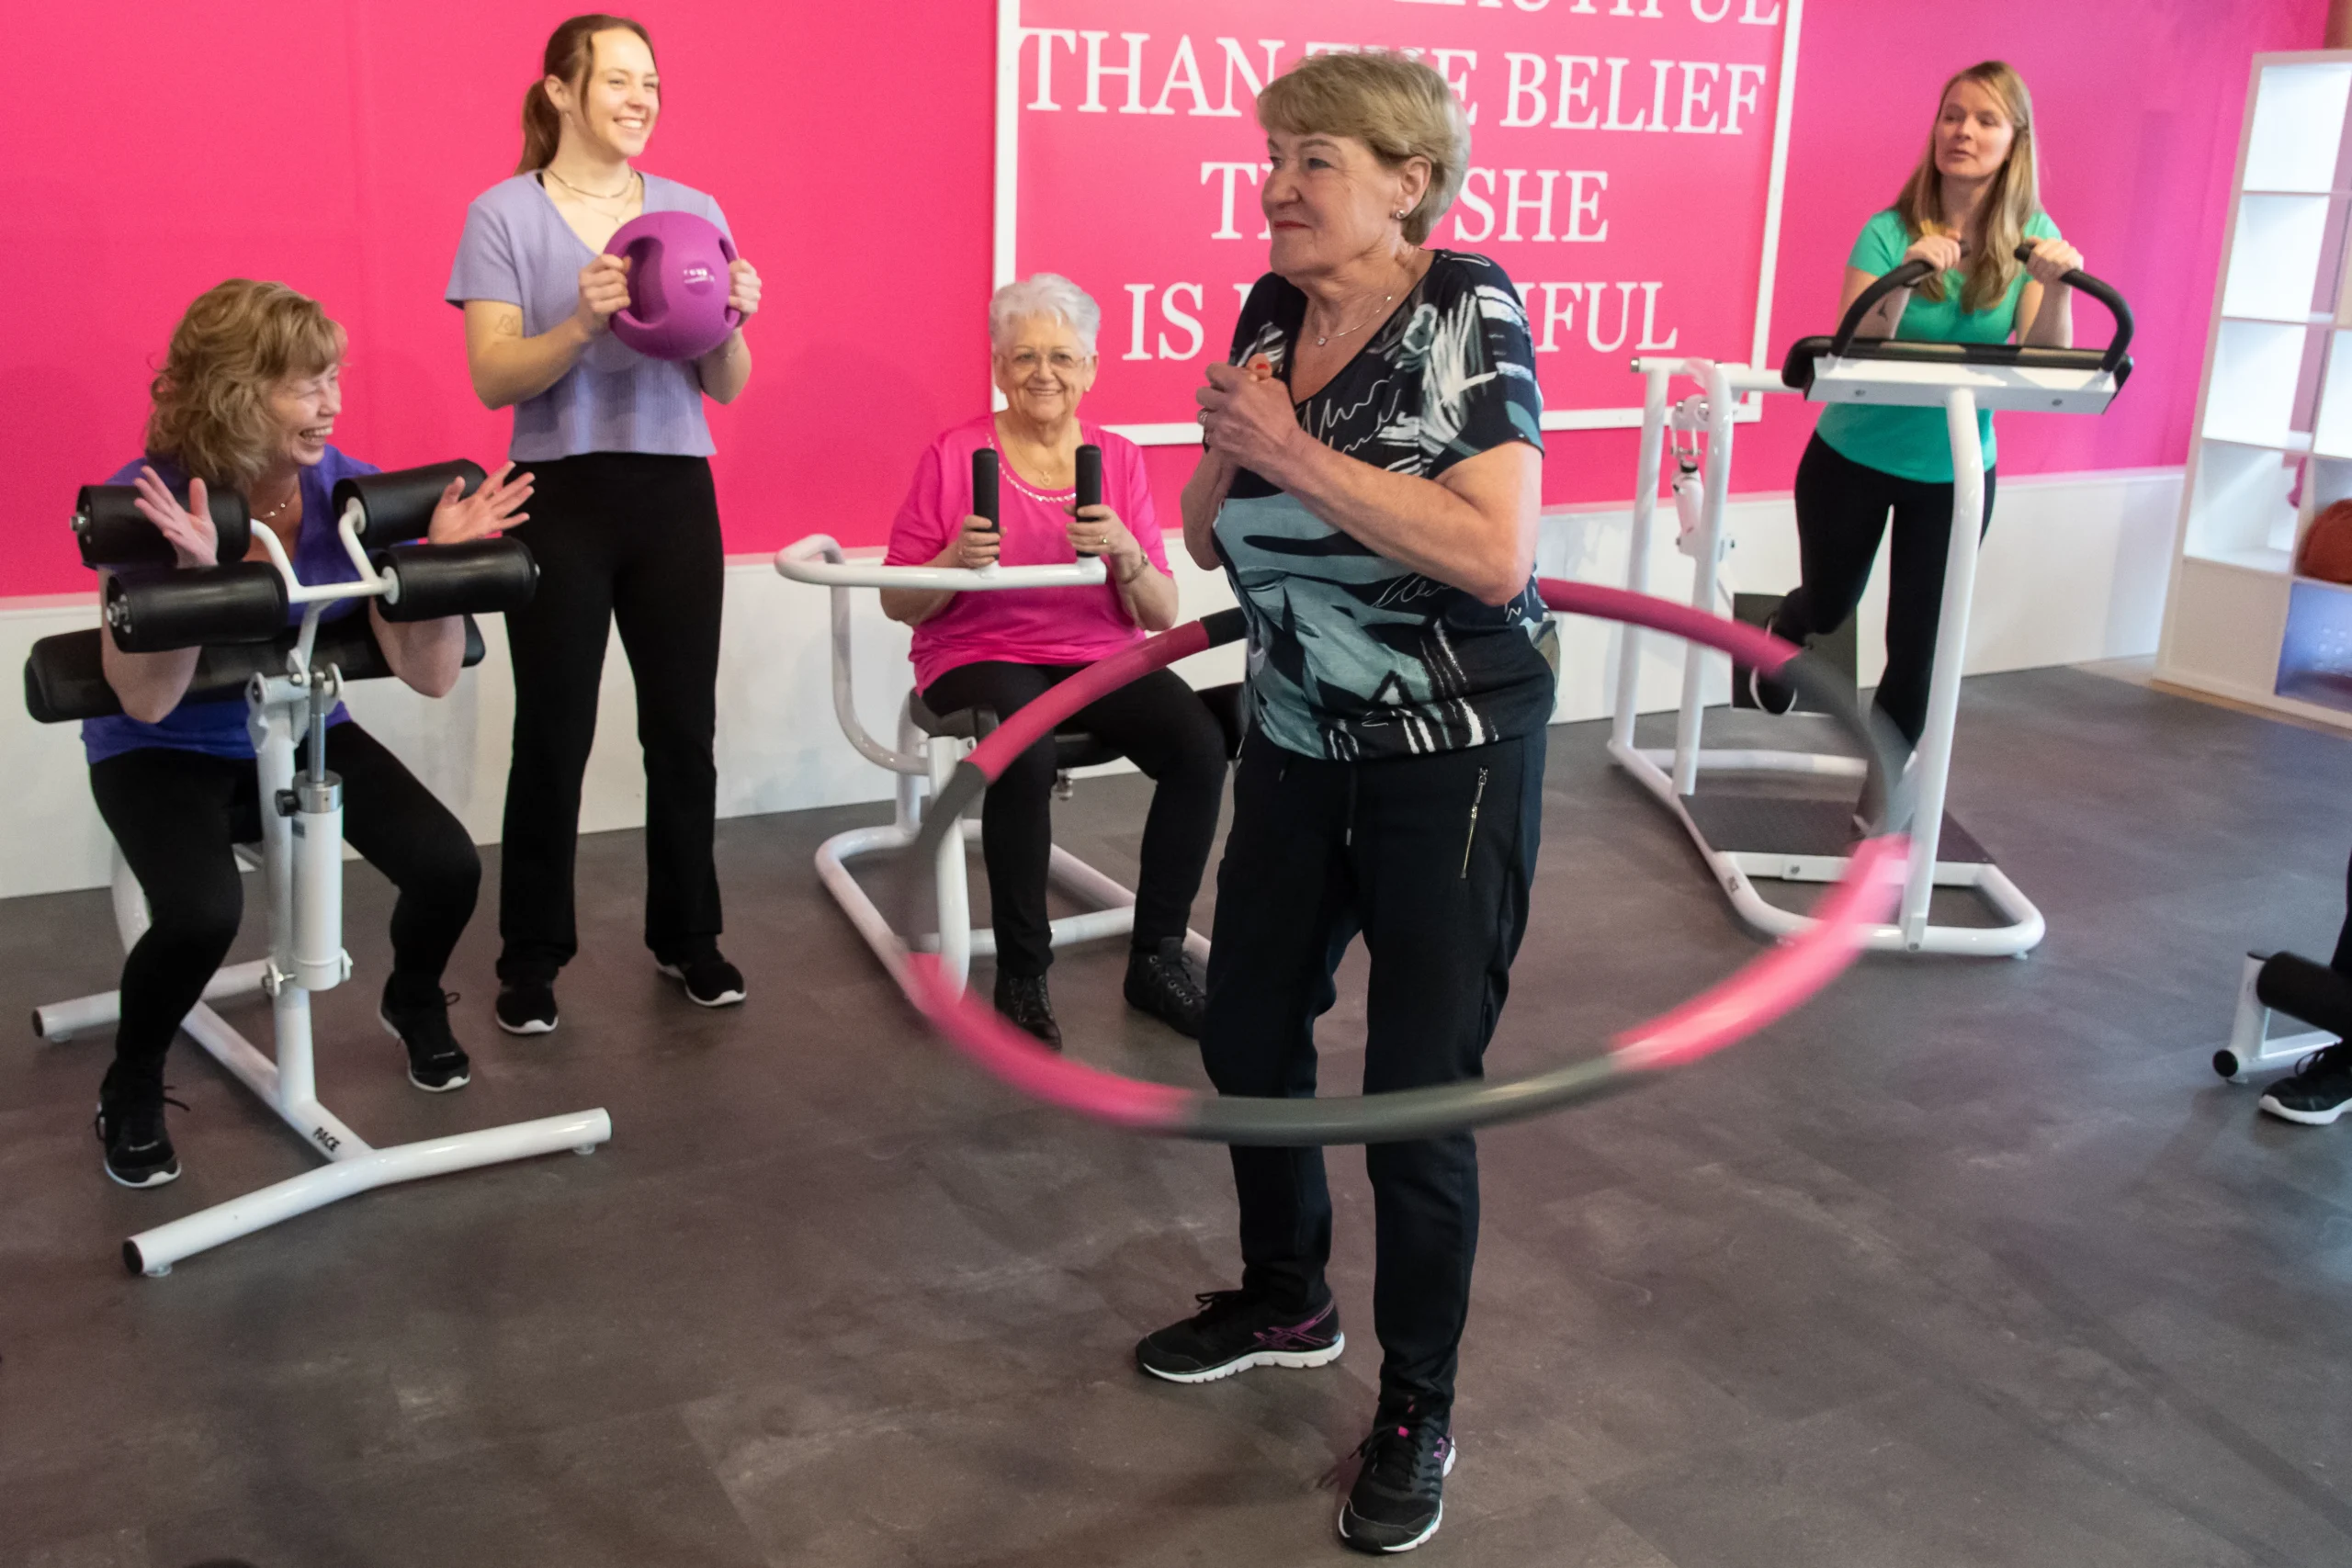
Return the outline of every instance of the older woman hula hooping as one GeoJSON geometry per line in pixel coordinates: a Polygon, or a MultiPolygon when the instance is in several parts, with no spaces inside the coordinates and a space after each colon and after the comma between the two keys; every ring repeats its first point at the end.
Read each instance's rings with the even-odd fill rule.
{"type": "MultiPolygon", "coordinates": [[[[1469,149],[1463,110],[1435,71],[1397,55],[1369,52],[1312,57],[1268,86],[1258,106],[1272,166],[1261,186],[1272,267],[1244,304],[1228,366],[1212,366],[1199,396],[1206,450],[1182,496],[1186,543],[1196,562],[1227,570],[1248,623],[1250,720],[1219,881],[1202,1048],[1210,1080],[1223,1095],[1303,1097],[1316,1089],[1315,1021],[1333,1004],[1335,965],[1358,933],[1371,953],[1363,1089],[1377,1094],[1477,1078],[1528,917],[1557,646],[1532,577],[1542,453],[1540,403],[1526,320],[1513,285],[1489,259],[1425,245],[1460,186],[1469,149]]],[[[1384,1348],[1379,1410],[1339,1528],[1351,1546],[1394,1551],[1435,1530],[1453,1447],[1450,1412],[1478,1224],[1476,1142],[1460,1132],[1366,1149],[1378,1228],[1374,1322],[1384,1348]]],[[[1345,1345],[1325,1274],[1332,1214],[1319,1148],[1234,1147],[1243,1278],[1136,1348],[1144,1371],[1177,1382],[1208,1381],[1257,1366],[1319,1366],[1345,1345]]]]}
{"type": "MultiPolygon", "coordinates": [[[[164,1066],[175,1035],[238,935],[243,899],[234,845],[262,837],[254,748],[244,698],[185,701],[200,649],[128,654],[102,637],[103,669],[123,713],[83,722],[94,798],[151,908],[152,922],[125,958],[114,1060],[102,1085],[97,1126],[109,1175],[126,1187],[161,1186],[181,1169],[165,1127],[164,1066]]],[[[340,479],[379,471],[330,445],[340,409],[345,333],[315,301],[281,284],[232,279],[198,297],[177,324],[153,387],[144,459],[127,465],[109,482],[137,486],[139,510],[170,542],[182,570],[213,565],[218,543],[207,491],[242,492],[257,533],[246,559],[268,559],[257,530],[269,528],[306,583],[355,581],[358,572],[339,542],[331,495],[340,479]]],[[[325,765],[343,780],[346,840],[398,888],[390,928],[392,967],[380,998],[379,1019],[405,1045],[412,1083],[433,1093],[464,1088],[470,1066],[449,1024],[442,973],[474,909],[481,864],[467,829],[405,767],[337,705],[325,727],[325,765]]],[[[461,618],[392,623],[369,601],[371,628],[393,673],[425,696],[444,695],[457,684],[466,646],[461,618]]],[[[427,536],[434,544],[458,544],[524,521],[532,482],[507,464],[469,498],[454,480],[434,512],[427,536]]],[[[352,612],[347,600],[324,612],[329,617],[352,612]]]]}
{"type": "MultiPolygon", "coordinates": [[[[559,25],[526,96],[520,169],[471,203],[445,297],[464,309],[469,367],[475,390],[488,407],[515,410],[511,454],[538,474],[537,519],[521,533],[541,567],[532,604],[507,617],[517,705],[503,830],[497,1022],[510,1033],[545,1033],[559,1023],[554,980],[578,950],[572,884],[578,817],[605,648],[616,626],[633,672],[647,784],[645,940],[657,964],[704,1007],[741,1002],[744,978],[718,952],[722,908],[714,855],[716,700],[723,559],[704,399],[727,404],[743,391],[752,365],[742,330],[692,361],[650,359],[613,337],[609,320],[630,302],[626,261],[603,250],[621,224],[649,211],[690,211],[726,230],[718,203],[701,191],[636,169],[661,113],[662,87],[646,28],[623,17],[589,13],[559,25]]],[[[741,258],[729,265],[728,304],[749,319],[760,306],[759,274],[741,258]]]]}
{"type": "MultiPolygon", "coordinates": [[[[2036,139],[2030,94],[2014,68],[1988,61],[1959,73],[1945,85],[1927,146],[1894,203],[1865,224],[1848,260],[1839,303],[1840,318],[1878,277],[1910,261],[1927,261],[1937,269],[1919,287],[1894,290],[1860,324],[1862,336],[2065,346],[2072,343],[2072,289],[2063,279],[2085,262],[2040,205],[2036,139]]],[[[1836,405],[1824,410],[1794,482],[1803,581],[1775,611],[1769,629],[1794,643],[1838,629],[1853,613],[1892,520],[1885,665],[1874,703],[1907,743],[1917,745],[1924,728],[1937,640],[1953,502],[1952,454],[1941,409],[1836,405]]],[[[1994,502],[1996,449],[1991,412],[1978,413],[1985,475],[1980,530],[1989,526],[1994,502]]],[[[1785,712],[1794,698],[1784,684],[1744,670],[1759,707],[1785,712]]]]}
{"type": "MultiPolygon", "coordinates": [[[[1108,581],[1099,588],[1009,589],[979,593],[883,590],[885,614],[914,626],[912,656],[924,705],[938,714],[976,707],[1009,716],[1084,667],[1174,625],[1179,604],[1139,450],[1129,441],[1080,422],[1078,409],[1097,376],[1098,305],[1068,278],[1045,273],[999,289],[989,304],[993,379],[1008,406],[944,432],[924,454],[890,535],[887,564],[968,568],[1072,562],[1080,554],[1105,558],[1108,581]],[[1001,460],[1001,527],[971,510],[972,455],[992,449],[1001,460]],[[1090,443],[1101,449],[1103,505],[1076,505],[1079,448],[1090,443]]],[[[1182,954],[1188,917],[1214,838],[1226,769],[1223,730],[1183,681],[1161,669],[1081,709],[1079,721],[1156,781],[1142,844],[1125,998],[1188,1036],[1199,1035],[1204,998],[1182,954]]],[[[1061,1043],[1045,976],[1051,959],[1047,898],[1054,750],[1051,736],[1022,753],[987,790],[981,818],[997,947],[996,1008],[1016,1024],[1052,1046],[1061,1043]]]]}

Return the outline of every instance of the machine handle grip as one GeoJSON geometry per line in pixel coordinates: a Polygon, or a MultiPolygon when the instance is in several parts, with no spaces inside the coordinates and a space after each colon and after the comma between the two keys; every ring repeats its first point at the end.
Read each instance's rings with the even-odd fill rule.
{"type": "Polygon", "coordinates": [[[988,520],[992,531],[1001,530],[1000,483],[1000,466],[997,453],[990,447],[974,451],[972,461],[972,513],[988,520]]]}
{"type": "MultiPolygon", "coordinates": [[[[1077,449],[1075,457],[1075,505],[1080,510],[1101,505],[1102,492],[1102,449],[1094,444],[1082,444],[1077,449]]],[[[1080,550],[1080,556],[1091,557],[1097,552],[1080,550]]]]}
{"type": "MultiPolygon", "coordinates": [[[[2104,374],[2116,375],[2128,359],[2128,351],[2134,333],[2134,319],[2130,307],[2119,291],[2103,280],[2075,268],[2064,274],[2062,282],[2091,297],[2109,311],[2115,326],[2099,367],[2104,374]]],[[[2034,248],[2029,243],[2018,246],[2015,254],[2020,262],[2031,261],[2034,248]]]]}
{"type": "Polygon", "coordinates": [[[1934,271],[1933,265],[1924,260],[1914,260],[1902,264],[1875,280],[1858,297],[1842,320],[1826,351],[1827,356],[1841,357],[1846,355],[1858,333],[1861,322],[1882,299],[1897,289],[1911,287],[1928,276],[1934,271]]]}

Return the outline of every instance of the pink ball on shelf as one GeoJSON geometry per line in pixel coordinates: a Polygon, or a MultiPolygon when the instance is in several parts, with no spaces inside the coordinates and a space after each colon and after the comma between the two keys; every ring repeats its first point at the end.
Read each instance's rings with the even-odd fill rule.
{"type": "Polygon", "coordinates": [[[729,265],[738,254],[731,243],[713,223],[690,212],[664,210],[646,213],[622,226],[607,243],[605,253],[628,258],[630,303],[609,319],[612,333],[622,344],[648,356],[671,360],[694,359],[723,344],[741,320],[741,312],[728,307],[729,265]]]}

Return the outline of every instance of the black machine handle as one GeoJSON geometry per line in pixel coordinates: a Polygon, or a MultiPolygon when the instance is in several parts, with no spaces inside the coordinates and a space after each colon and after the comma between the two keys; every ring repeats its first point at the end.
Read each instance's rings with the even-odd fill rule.
{"type": "Polygon", "coordinates": [[[1935,270],[1930,263],[1922,259],[1904,263],[1875,280],[1858,297],[1842,320],[1826,352],[1830,357],[1843,357],[1848,354],[1864,319],[1884,298],[1899,289],[1911,287],[1927,277],[1935,270]]]}
{"type": "Polygon", "coordinates": [[[972,513],[988,520],[992,531],[1001,529],[1000,469],[998,455],[992,448],[984,447],[974,452],[972,461],[972,513]]]}
{"type": "MultiPolygon", "coordinates": [[[[1102,490],[1102,449],[1094,444],[1083,444],[1077,447],[1075,464],[1075,506],[1079,511],[1101,505],[1102,490]]],[[[1098,552],[1080,550],[1079,555],[1091,558],[1098,552]]]]}
{"type": "MultiPolygon", "coordinates": [[[[2060,281],[2091,297],[2107,309],[2113,320],[2113,332],[2101,362],[2101,370],[2113,376],[2128,360],[2128,351],[2134,333],[2134,318],[2127,302],[2112,286],[2078,269],[2070,269],[2060,281]]],[[[2018,246],[2015,254],[2020,262],[2031,261],[2034,247],[2029,243],[2018,246]]]]}
{"type": "Polygon", "coordinates": [[[363,517],[357,531],[362,545],[372,551],[424,536],[443,491],[453,479],[463,479],[462,495],[471,496],[487,479],[482,467],[467,458],[448,462],[341,479],[332,493],[332,507],[338,521],[353,500],[359,501],[363,517]]]}

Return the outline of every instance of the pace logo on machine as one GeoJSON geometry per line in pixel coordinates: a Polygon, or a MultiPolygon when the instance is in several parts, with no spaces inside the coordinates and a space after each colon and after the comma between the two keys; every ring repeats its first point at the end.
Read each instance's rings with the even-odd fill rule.
{"type": "Polygon", "coordinates": [[[1803,0],[999,0],[994,274],[998,284],[1042,269],[1069,274],[1103,305],[1102,376],[1088,412],[1140,443],[1196,442],[1192,394],[1206,361],[1223,357],[1243,298],[1265,267],[1268,238],[1257,195],[1267,166],[1253,100],[1267,82],[1309,53],[1392,48],[1427,61],[1452,84],[1469,114],[1472,152],[1459,198],[1427,243],[1491,255],[1512,277],[1526,302],[1551,429],[1639,425],[1629,356],[1741,344],[1764,359],[1790,99],[1803,0]]]}

